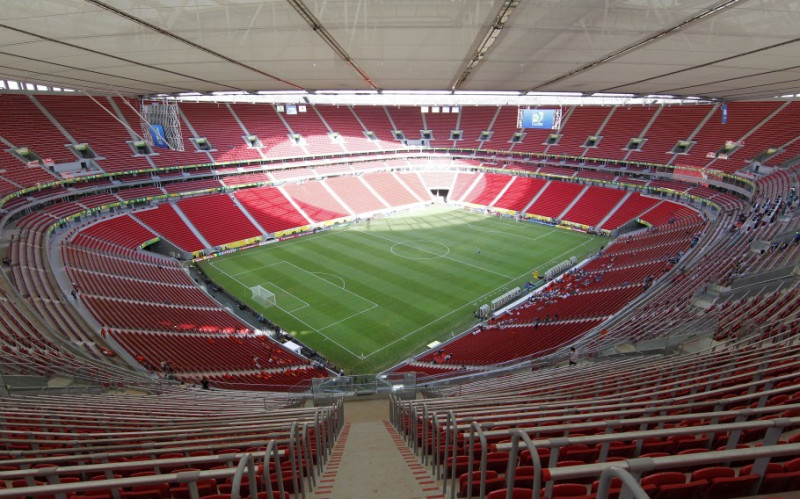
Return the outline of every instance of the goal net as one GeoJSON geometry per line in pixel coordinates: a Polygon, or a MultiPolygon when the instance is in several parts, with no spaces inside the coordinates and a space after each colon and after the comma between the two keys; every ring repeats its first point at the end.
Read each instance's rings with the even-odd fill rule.
{"type": "Polygon", "coordinates": [[[276,298],[274,294],[266,289],[260,285],[258,285],[250,288],[252,295],[252,299],[257,303],[265,307],[269,307],[276,306],[276,298]]]}

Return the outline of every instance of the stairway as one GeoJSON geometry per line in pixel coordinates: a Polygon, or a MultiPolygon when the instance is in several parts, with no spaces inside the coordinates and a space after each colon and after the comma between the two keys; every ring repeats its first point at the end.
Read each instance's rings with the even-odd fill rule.
{"type": "Polygon", "coordinates": [[[344,411],[346,424],[340,435],[325,469],[310,497],[314,499],[376,498],[389,499],[442,499],[441,482],[433,478],[428,469],[423,466],[386,419],[389,413],[389,404],[387,398],[378,400],[352,401],[346,402],[344,411]]]}

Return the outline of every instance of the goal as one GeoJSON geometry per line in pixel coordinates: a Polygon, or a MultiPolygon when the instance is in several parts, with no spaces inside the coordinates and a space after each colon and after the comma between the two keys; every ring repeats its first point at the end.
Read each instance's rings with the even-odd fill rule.
{"type": "Polygon", "coordinates": [[[250,288],[252,295],[252,299],[257,303],[265,307],[271,307],[276,306],[276,298],[274,294],[266,289],[260,285],[257,285],[250,288]]]}

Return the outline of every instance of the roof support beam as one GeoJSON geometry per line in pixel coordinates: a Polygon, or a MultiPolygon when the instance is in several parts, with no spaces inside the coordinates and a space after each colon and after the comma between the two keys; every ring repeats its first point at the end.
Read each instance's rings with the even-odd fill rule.
{"type": "Polygon", "coordinates": [[[349,65],[370,88],[374,90],[379,90],[378,86],[368,74],[360,67],[337,41],[327,30],[305,4],[302,0],[287,0],[288,2],[319,36],[341,59],[349,65]]]}
{"type": "Polygon", "coordinates": [[[130,21],[145,27],[167,37],[185,44],[203,52],[235,65],[246,69],[296,89],[305,90],[302,86],[293,83],[232,58],[223,54],[207,48],[199,44],[175,34],[167,30],[143,20],[131,15],[124,11],[111,6],[99,0],[85,0],[86,2],[113,13],[130,21]]]}
{"type": "MultiPolygon", "coordinates": [[[[662,38],[670,35],[735,5],[736,4],[745,2],[749,0],[725,0],[701,12],[682,21],[676,25],[661,31],[647,38],[627,47],[623,48],[604,57],[529,89],[525,92],[532,91],[543,90],[547,87],[555,83],[560,82],[574,76],[616,59],[650,44],[662,38]]],[[[620,84],[619,86],[601,90],[604,92],[625,86],[620,84]]]]}
{"type": "Polygon", "coordinates": [[[490,26],[484,33],[480,43],[473,53],[466,66],[456,80],[451,86],[452,91],[458,90],[466,81],[470,75],[483,59],[500,34],[505,25],[516,8],[519,4],[519,0],[504,0],[501,5],[490,26]]]}

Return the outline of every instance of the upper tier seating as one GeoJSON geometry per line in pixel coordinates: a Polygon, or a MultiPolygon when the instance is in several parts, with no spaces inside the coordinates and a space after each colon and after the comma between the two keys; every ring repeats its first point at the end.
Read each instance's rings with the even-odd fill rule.
{"type": "Polygon", "coordinates": [[[423,116],[419,107],[396,107],[386,106],[385,108],[396,127],[396,129],[402,131],[405,138],[411,140],[417,140],[421,139],[421,130],[425,129],[423,122],[423,116]]]}
{"type": "MultiPolygon", "coordinates": [[[[114,116],[109,115],[107,111],[112,109],[109,98],[96,99],[100,105],[88,97],[75,96],[68,100],[60,96],[41,95],[36,98],[61,126],[79,143],[88,143],[96,154],[103,159],[96,160],[106,172],[127,171],[146,168],[150,166],[144,157],[136,157],[127,142],[132,140],[130,133],[114,116]]],[[[128,125],[138,129],[138,121],[128,125]]]]}
{"type": "Polygon", "coordinates": [[[459,117],[459,113],[451,113],[433,112],[433,108],[430,108],[430,112],[424,114],[425,125],[427,130],[435,131],[433,138],[430,142],[431,147],[451,148],[458,145],[461,141],[455,142],[451,139],[451,132],[455,130],[459,117]]]}
{"type": "Polygon", "coordinates": [[[262,106],[256,106],[244,104],[232,104],[231,108],[249,132],[258,137],[261,143],[263,152],[268,158],[285,157],[296,157],[305,155],[304,151],[290,140],[288,130],[273,107],[268,105],[262,106]]]}
{"type": "Polygon", "coordinates": [[[388,118],[386,109],[382,106],[353,106],[352,108],[355,116],[359,119],[367,131],[372,132],[378,141],[379,146],[383,149],[396,149],[400,147],[400,143],[396,141],[392,133],[392,125],[388,118]]]}
{"type": "Polygon", "coordinates": [[[674,156],[671,152],[679,140],[686,140],[703,119],[711,110],[710,106],[699,105],[691,108],[675,107],[663,107],[643,137],[647,139],[640,150],[631,151],[627,159],[635,161],[667,163],[674,156]]]}
{"type": "Polygon", "coordinates": [[[366,138],[364,134],[364,130],[349,106],[336,107],[328,106],[318,106],[317,109],[328,124],[334,131],[343,137],[343,145],[346,150],[354,153],[361,152],[374,151],[379,149],[379,144],[366,138]]]}
{"type": "Polygon", "coordinates": [[[629,151],[625,149],[632,138],[638,138],[653,116],[657,108],[652,107],[634,106],[628,107],[616,106],[613,113],[600,134],[602,138],[596,148],[589,149],[585,156],[615,159],[623,159],[628,155],[629,151]]]}
{"type": "Polygon", "coordinates": [[[732,102],[727,104],[728,112],[727,122],[722,124],[722,109],[718,108],[693,139],[696,143],[692,148],[688,155],[679,157],[674,163],[699,167],[707,166],[727,172],[736,172],[743,166],[736,156],[732,159],[717,159],[713,161],[707,157],[708,152],[714,154],[721,150],[727,141],[737,142],[780,106],[779,102],[768,103],[760,102],[732,102]]]}
{"type": "Polygon", "coordinates": [[[305,149],[312,155],[316,155],[334,153],[341,153],[346,150],[339,144],[334,143],[329,135],[331,132],[316,112],[314,106],[307,106],[307,111],[298,113],[294,115],[283,113],[283,117],[294,132],[301,134],[304,144],[305,149]]]}
{"type": "MultiPolygon", "coordinates": [[[[480,144],[481,133],[489,129],[490,124],[497,111],[497,108],[478,106],[468,106],[460,108],[460,118],[461,128],[463,132],[461,140],[458,143],[458,147],[471,148],[477,148],[480,144]]],[[[434,133],[440,133],[437,128],[434,133]]]]}
{"type": "Polygon", "coordinates": [[[596,135],[601,125],[608,115],[611,109],[606,107],[574,107],[570,113],[563,118],[562,127],[559,131],[563,135],[560,141],[548,148],[548,152],[553,153],[580,156],[584,155],[585,148],[584,144],[589,136],[596,135]]]}
{"type": "Polygon", "coordinates": [[[517,107],[507,106],[503,106],[496,117],[491,129],[492,134],[490,140],[486,141],[482,144],[481,149],[488,150],[508,150],[511,145],[511,140],[514,134],[517,130],[516,126],[517,118],[517,107]]]}
{"type": "MultiPolygon", "coordinates": [[[[201,103],[193,103],[195,104],[180,106],[186,118],[199,136],[207,139],[214,150],[210,152],[215,161],[221,162],[260,159],[261,157],[257,149],[248,147],[247,141],[242,137],[246,135],[226,104],[201,103]]],[[[191,147],[190,143],[185,146],[191,147]]]]}

